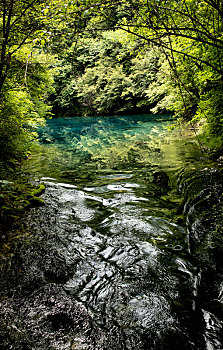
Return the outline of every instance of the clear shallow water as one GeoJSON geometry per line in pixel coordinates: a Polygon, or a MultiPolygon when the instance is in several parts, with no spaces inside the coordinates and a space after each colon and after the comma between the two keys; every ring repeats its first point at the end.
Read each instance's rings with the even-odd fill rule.
{"type": "Polygon", "coordinates": [[[201,331],[201,317],[195,306],[199,277],[191,261],[188,247],[187,234],[184,223],[177,210],[181,198],[177,191],[176,182],[184,168],[201,169],[209,164],[194,142],[176,139],[176,134],[166,139],[162,135],[170,117],[132,116],[117,118],[56,119],[48,122],[46,130],[40,130],[40,139],[45,145],[36,156],[30,159],[24,166],[24,171],[46,184],[45,207],[31,210],[24,219],[23,229],[27,236],[16,247],[9,265],[5,270],[4,298],[1,305],[9,334],[2,343],[13,349],[135,349],[200,349],[205,349],[205,340],[201,331]]]}
{"type": "Polygon", "coordinates": [[[45,176],[59,178],[69,182],[83,180],[88,178],[92,181],[96,177],[99,182],[103,179],[111,180],[121,178],[123,173],[126,178],[131,178],[135,176],[140,177],[143,171],[154,169],[167,169],[168,172],[174,172],[187,165],[194,166],[201,165],[200,161],[206,161],[205,157],[194,142],[188,142],[182,141],[179,133],[163,140],[167,133],[166,129],[171,123],[171,117],[167,115],[156,116],[152,115],[137,115],[135,116],[110,117],[62,118],[48,120],[45,128],[39,130],[39,141],[46,146],[41,149],[39,154],[27,163],[27,171],[39,176],[45,176]]]}

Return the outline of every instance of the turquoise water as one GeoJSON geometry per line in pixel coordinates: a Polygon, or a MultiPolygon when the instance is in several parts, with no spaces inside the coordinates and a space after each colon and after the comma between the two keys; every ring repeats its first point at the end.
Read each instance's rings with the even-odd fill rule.
{"type": "Polygon", "coordinates": [[[186,164],[194,165],[198,165],[201,159],[206,161],[206,157],[197,146],[195,142],[189,142],[185,144],[185,140],[181,137],[180,133],[168,134],[167,128],[172,124],[172,119],[170,115],[137,115],[133,116],[111,117],[60,118],[48,120],[45,127],[39,130],[39,141],[43,146],[38,154],[32,158],[25,166],[25,169],[37,176],[54,177],[60,180],[75,184],[77,181],[81,183],[81,178],[85,182],[99,179],[100,173],[107,174],[121,172],[131,172],[133,177],[140,178],[144,172],[148,172],[152,169],[162,169],[173,174],[186,164]]]}
{"type": "Polygon", "coordinates": [[[43,129],[39,129],[39,133],[41,142],[49,142],[66,143],[66,134],[68,133],[74,137],[79,138],[84,135],[95,136],[101,131],[110,132],[120,136],[125,132],[129,135],[140,135],[143,133],[147,133],[147,138],[150,133],[154,134],[163,129],[164,125],[170,122],[173,118],[169,115],[163,115],[159,116],[151,115],[133,115],[129,116],[125,116],[89,117],[60,118],[56,118],[47,120],[46,125],[43,129]]]}

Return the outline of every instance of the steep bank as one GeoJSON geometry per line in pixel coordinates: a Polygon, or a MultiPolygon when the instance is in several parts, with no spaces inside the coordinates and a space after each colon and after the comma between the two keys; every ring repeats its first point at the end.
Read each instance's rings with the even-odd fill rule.
{"type": "Polygon", "coordinates": [[[184,214],[186,218],[189,251],[193,262],[197,269],[196,274],[197,278],[195,287],[196,289],[195,293],[194,308],[200,320],[201,332],[205,341],[206,349],[220,349],[223,345],[222,327],[223,323],[223,226],[223,170],[221,166],[217,168],[205,169],[199,172],[193,171],[191,172],[183,171],[178,181],[179,190],[184,195],[184,214]]]}

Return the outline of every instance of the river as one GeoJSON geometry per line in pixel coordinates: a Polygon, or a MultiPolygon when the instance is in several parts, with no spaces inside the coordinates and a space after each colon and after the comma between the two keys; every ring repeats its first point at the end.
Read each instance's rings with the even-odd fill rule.
{"type": "Polygon", "coordinates": [[[189,349],[198,350],[222,348],[218,334],[222,322],[213,321],[213,336],[211,341],[204,329],[205,318],[212,317],[198,308],[196,300],[198,291],[200,272],[191,254],[185,219],[182,213],[182,196],[176,183],[184,170],[202,171],[211,167],[211,163],[192,138],[185,139],[178,131],[167,134],[166,127],[172,123],[170,116],[131,116],[96,118],[60,118],[47,121],[46,127],[39,130],[40,150],[23,165],[23,173],[38,182],[44,182],[47,188],[42,196],[45,202],[44,206],[32,209],[24,214],[20,226],[14,229],[19,237],[13,247],[12,254],[4,261],[1,278],[1,349],[49,349],[128,350],[189,349]]]}

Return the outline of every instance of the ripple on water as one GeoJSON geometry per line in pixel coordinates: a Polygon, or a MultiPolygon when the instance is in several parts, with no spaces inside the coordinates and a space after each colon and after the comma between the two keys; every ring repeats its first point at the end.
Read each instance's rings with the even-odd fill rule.
{"type": "MultiPolygon", "coordinates": [[[[178,273],[180,268],[187,271],[187,266],[161,250],[156,246],[146,241],[145,237],[164,236],[171,233],[173,226],[160,218],[154,218],[138,205],[147,199],[130,192],[134,187],[127,187],[128,192],[119,193],[111,191],[112,195],[108,198],[58,184],[47,182],[45,195],[46,205],[41,208],[32,210],[26,219],[26,227],[34,233],[37,241],[31,242],[19,249],[11,267],[16,277],[18,264],[21,270],[19,279],[13,282],[19,297],[25,292],[22,303],[14,296],[15,305],[10,304],[18,333],[27,338],[27,343],[34,348],[47,348],[46,342],[53,349],[59,350],[69,348],[103,350],[120,349],[141,350],[146,348],[159,349],[167,333],[180,340],[177,329],[183,330],[172,311],[171,303],[181,297],[179,289],[181,278],[178,273]],[[23,322],[19,321],[22,314],[23,322]]],[[[184,278],[188,284],[188,289],[192,288],[191,275],[184,274],[184,278]]],[[[3,307],[5,313],[9,312],[9,305],[6,301],[3,307]]],[[[188,338],[183,334],[183,339],[188,338]]]]}
{"type": "Polygon", "coordinates": [[[101,194],[112,191],[121,191],[119,192],[126,191],[131,191],[133,190],[131,189],[143,187],[141,185],[132,183],[112,183],[114,184],[109,184],[101,186],[93,187],[86,187],[85,186],[84,191],[97,193],[101,193],[101,194]]]}
{"type": "Polygon", "coordinates": [[[127,179],[132,177],[134,175],[130,173],[124,173],[122,174],[113,174],[103,175],[99,176],[99,178],[104,179],[110,179],[108,180],[113,179],[111,180],[119,179],[119,180],[123,179],[127,179]]]}

